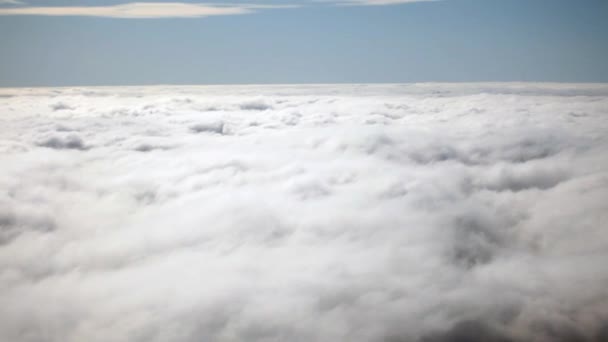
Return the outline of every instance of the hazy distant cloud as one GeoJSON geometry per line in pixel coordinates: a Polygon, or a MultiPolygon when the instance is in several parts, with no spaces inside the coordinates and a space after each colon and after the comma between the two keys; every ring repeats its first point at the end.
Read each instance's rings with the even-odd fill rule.
{"type": "MultiPolygon", "coordinates": [[[[27,15],[50,16],[85,16],[119,18],[194,18],[200,17],[224,15],[234,15],[252,13],[255,9],[268,8],[287,8],[295,6],[273,5],[260,5],[244,4],[220,6],[221,5],[184,3],[175,2],[159,3],[151,3],[138,2],[107,6],[67,6],[0,8],[0,15],[27,15]]],[[[18,3],[11,0],[4,0],[5,3],[18,3]]]]}

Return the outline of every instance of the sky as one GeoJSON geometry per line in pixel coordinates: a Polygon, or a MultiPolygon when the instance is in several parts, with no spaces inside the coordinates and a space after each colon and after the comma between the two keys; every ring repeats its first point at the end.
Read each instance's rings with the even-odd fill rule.
{"type": "Polygon", "coordinates": [[[276,0],[224,1],[140,2],[87,0],[0,0],[0,87],[48,86],[190,84],[355,83],[462,82],[507,81],[572,82],[608,82],[608,0],[449,0],[427,1],[389,0],[276,0]]]}

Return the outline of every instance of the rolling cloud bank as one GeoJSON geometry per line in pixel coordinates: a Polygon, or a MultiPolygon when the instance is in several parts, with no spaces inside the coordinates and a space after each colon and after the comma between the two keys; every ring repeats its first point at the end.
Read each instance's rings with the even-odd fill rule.
{"type": "Polygon", "coordinates": [[[608,85],[507,84],[413,85],[127,87],[0,89],[0,341],[294,341],[426,341],[608,341],[608,85]]]}

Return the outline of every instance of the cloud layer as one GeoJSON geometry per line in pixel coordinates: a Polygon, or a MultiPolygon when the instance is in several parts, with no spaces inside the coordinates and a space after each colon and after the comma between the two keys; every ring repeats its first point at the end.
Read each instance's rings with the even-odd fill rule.
{"type": "Polygon", "coordinates": [[[599,85],[502,84],[398,85],[70,88],[0,89],[0,340],[17,341],[605,341],[608,336],[608,231],[608,86],[599,85]]]}

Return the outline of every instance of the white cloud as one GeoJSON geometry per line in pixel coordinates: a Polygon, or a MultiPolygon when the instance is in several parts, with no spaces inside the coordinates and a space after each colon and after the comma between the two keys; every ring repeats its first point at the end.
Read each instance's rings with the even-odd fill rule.
{"type": "Polygon", "coordinates": [[[227,15],[234,15],[250,13],[256,9],[275,8],[290,8],[295,6],[283,5],[254,5],[250,4],[228,5],[195,4],[191,3],[147,3],[141,2],[107,6],[64,6],[42,7],[32,7],[0,8],[0,15],[28,15],[51,16],[85,16],[119,18],[194,18],[210,16],[227,15]]]}
{"type": "MultiPolygon", "coordinates": [[[[266,9],[293,8],[301,7],[301,5],[291,4],[279,5],[257,4],[205,4],[170,2],[161,3],[136,2],[115,5],[101,6],[25,6],[0,8],[0,16],[26,15],[39,16],[83,16],[134,19],[175,18],[195,18],[211,16],[248,14],[258,10],[266,9]]],[[[441,0],[340,0],[336,1],[326,1],[341,6],[370,6],[391,5],[420,2],[439,1],[441,0]]],[[[15,5],[26,5],[22,1],[14,0],[0,0],[0,4],[15,5]]]]}
{"type": "Polygon", "coordinates": [[[322,341],[605,341],[608,327],[608,269],[604,266],[608,256],[608,116],[608,85],[505,84],[399,85],[140,87],[0,89],[0,341],[322,341]]]}

